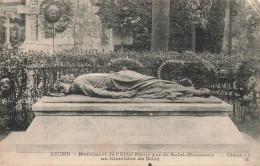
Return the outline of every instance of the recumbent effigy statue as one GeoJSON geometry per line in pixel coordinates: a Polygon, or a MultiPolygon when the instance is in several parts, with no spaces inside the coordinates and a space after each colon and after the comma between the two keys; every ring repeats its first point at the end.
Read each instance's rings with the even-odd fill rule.
{"type": "Polygon", "coordinates": [[[161,80],[155,77],[143,75],[134,71],[125,70],[113,73],[95,73],[85,74],[80,76],[75,79],[72,75],[65,75],[56,81],[55,86],[58,93],[50,95],[55,96],[62,96],[61,93],[66,95],[71,94],[81,94],[86,95],[92,97],[120,98],[128,98],[135,97],[155,99],[160,99],[164,98],[173,100],[186,97],[197,96],[207,97],[210,95],[210,91],[204,88],[197,90],[193,87],[185,87],[181,85],[174,81],[161,80]]]}

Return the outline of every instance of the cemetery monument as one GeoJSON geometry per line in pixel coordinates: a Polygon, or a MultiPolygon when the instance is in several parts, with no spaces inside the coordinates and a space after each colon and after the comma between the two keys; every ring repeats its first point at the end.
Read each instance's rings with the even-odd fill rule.
{"type": "MultiPolygon", "coordinates": [[[[232,106],[213,96],[209,96],[210,92],[206,89],[197,90],[185,87],[173,81],[160,80],[154,77],[143,75],[127,69],[116,73],[95,73],[83,75],[75,79],[71,76],[60,77],[56,83],[57,93],[53,93],[38,100],[32,107],[35,118],[25,132],[13,132],[0,144],[5,150],[11,147],[7,154],[0,154],[9,159],[13,159],[12,164],[19,164],[16,159],[33,165],[42,162],[41,157],[51,162],[60,164],[67,159],[54,160],[49,158],[58,154],[74,155],[93,154],[102,155],[122,153],[127,154],[151,153],[155,154],[164,153],[223,153],[227,152],[232,153],[247,152],[251,150],[252,145],[238,130],[231,120],[229,116],[232,111],[232,106]],[[43,156],[47,153],[51,153],[51,156],[43,156]]],[[[124,36],[119,32],[114,32],[110,30],[104,30],[111,35],[110,42],[106,45],[100,44],[101,23],[94,14],[96,9],[90,1],[85,2],[87,22],[82,23],[79,17],[70,28],[67,18],[71,16],[67,13],[70,7],[62,0],[26,0],[26,5],[20,5],[16,12],[26,14],[26,26],[25,41],[19,49],[28,50],[35,48],[50,51],[56,51],[70,49],[76,46],[85,50],[113,51],[114,42],[122,46],[132,44],[132,33],[124,36]],[[75,30],[83,27],[88,23],[88,31],[76,34],[75,30]],[[59,21],[65,21],[60,26],[59,21]],[[61,26],[63,33],[59,33],[61,26]]],[[[160,43],[154,41],[152,51],[161,50],[168,50],[168,45],[160,50],[160,43]]],[[[87,161],[89,165],[103,165],[108,163],[98,160],[87,161]]],[[[10,35],[10,20],[6,20],[6,36],[10,35]]],[[[4,85],[4,90],[10,88],[8,80],[2,80],[0,85],[4,85]]],[[[71,4],[79,7],[83,4],[80,0],[71,4]]],[[[166,18],[162,26],[167,29],[169,19],[166,18]]],[[[160,33],[160,28],[153,32],[158,37],[160,33]]],[[[127,160],[123,160],[120,164],[129,164],[127,160]]],[[[73,158],[73,163],[83,159],[73,158]]],[[[158,17],[154,26],[158,28],[158,17]]],[[[5,41],[10,45],[10,37],[5,41]]],[[[166,7],[170,0],[165,0],[166,7]]],[[[170,36],[166,31],[164,37],[170,36]]],[[[167,17],[169,11],[165,9],[167,17]]],[[[158,158],[150,158],[154,161],[158,158]]],[[[136,164],[134,160],[131,164],[136,164]]]]}

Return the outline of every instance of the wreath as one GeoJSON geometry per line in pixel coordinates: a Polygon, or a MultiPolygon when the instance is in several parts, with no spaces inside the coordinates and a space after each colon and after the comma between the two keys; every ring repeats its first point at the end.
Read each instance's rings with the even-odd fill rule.
{"type": "Polygon", "coordinates": [[[217,80],[217,75],[214,69],[210,68],[210,65],[205,65],[208,64],[205,60],[197,61],[191,60],[193,61],[175,60],[166,60],[159,68],[157,74],[160,79],[170,80],[172,81],[176,81],[181,84],[191,86],[189,85],[194,85],[195,87],[196,88],[209,87],[210,84],[217,80]]]}
{"type": "Polygon", "coordinates": [[[207,70],[212,71],[216,74],[220,73],[219,72],[215,66],[216,65],[214,65],[209,61],[203,58],[199,55],[198,55],[195,53],[191,51],[186,51],[182,54],[182,58],[186,61],[184,62],[195,62],[202,63],[204,66],[205,68],[206,66],[207,70]]]}
{"type": "Polygon", "coordinates": [[[55,30],[55,32],[60,33],[64,32],[66,30],[73,15],[73,13],[70,7],[71,5],[67,3],[67,4],[62,0],[46,0],[42,2],[40,6],[40,14],[44,16],[44,20],[42,21],[44,26],[50,29],[54,28],[55,30]]]}
{"type": "Polygon", "coordinates": [[[180,68],[184,65],[185,62],[182,60],[166,60],[168,61],[163,62],[159,68],[157,73],[158,77],[158,78],[168,80],[176,80],[180,79],[178,77],[179,74],[176,73],[179,73],[180,68]]]}

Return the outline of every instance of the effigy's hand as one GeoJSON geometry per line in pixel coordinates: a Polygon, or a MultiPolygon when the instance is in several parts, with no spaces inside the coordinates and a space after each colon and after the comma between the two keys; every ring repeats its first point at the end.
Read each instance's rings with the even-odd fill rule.
{"type": "Polygon", "coordinates": [[[122,97],[125,98],[130,98],[136,95],[136,91],[134,90],[132,91],[130,91],[122,92],[122,97]]]}
{"type": "Polygon", "coordinates": [[[196,89],[193,93],[195,97],[196,96],[209,97],[210,95],[210,90],[206,88],[202,88],[197,90],[196,89]]]}
{"type": "Polygon", "coordinates": [[[201,95],[205,97],[209,97],[210,95],[210,90],[206,88],[202,88],[201,90],[201,92],[202,90],[201,95]]]}
{"type": "Polygon", "coordinates": [[[66,95],[63,93],[49,93],[50,96],[55,97],[61,97],[66,95]]]}

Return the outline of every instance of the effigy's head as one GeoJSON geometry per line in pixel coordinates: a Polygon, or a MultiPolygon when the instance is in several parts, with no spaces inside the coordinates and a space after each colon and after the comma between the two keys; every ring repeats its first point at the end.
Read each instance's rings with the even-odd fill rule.
{"type": "Polygon", "coordinates": [[[73,75],[62,75],[55,83],[55,87],[54,85],[55,91],[59,92],[57,93],[62,93],[67,94],[69,92],[71,85],[73,82],[75,78],[73,75]]]}

